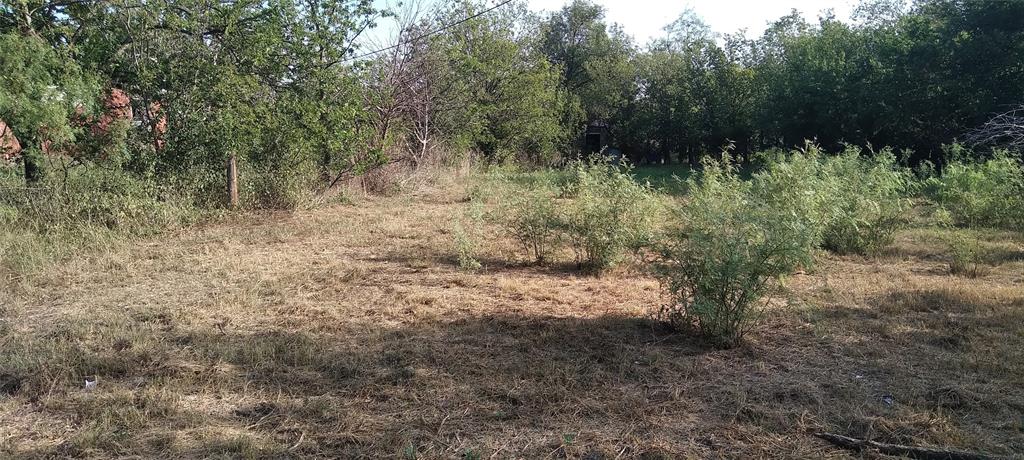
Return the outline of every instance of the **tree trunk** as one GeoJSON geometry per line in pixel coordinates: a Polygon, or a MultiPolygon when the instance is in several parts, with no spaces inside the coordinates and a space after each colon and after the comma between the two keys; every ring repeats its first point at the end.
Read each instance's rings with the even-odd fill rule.
{"type": "Polygon", "coordinates": [[[229,200],[229,206],[232,208],[237,208],[239,204],[238,183],[237,163],[235,154],[231,154],[227,163],[227,188],[229,200]]]}

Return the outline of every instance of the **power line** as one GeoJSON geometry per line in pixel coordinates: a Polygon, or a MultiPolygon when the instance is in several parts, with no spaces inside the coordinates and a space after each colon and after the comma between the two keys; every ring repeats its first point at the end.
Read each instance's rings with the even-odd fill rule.
{"type": "Polygon", "coordinates": [[[374,55],[379,53],[397,48],[407,43],[415,42],[459,25],[488,13],[512,2],[514,0],[504,0],[498,4],[453,23],[445,25],[437,29],[426,32],[404,43],[400,40],[397,44],[369,52],[356,56],[344,59],[340,62],[346,62],[360,59],[374,55]]]}

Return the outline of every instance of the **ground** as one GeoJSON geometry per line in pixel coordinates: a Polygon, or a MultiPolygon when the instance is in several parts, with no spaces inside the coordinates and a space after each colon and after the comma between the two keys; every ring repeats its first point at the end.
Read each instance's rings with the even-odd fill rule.
{"type": "Polygon", "coordinates": [[[465,207],[465,193],[438,189],[410,195],[371,198],[294,213],[240,217],[84,254],[5,286],[0,297],[0,457],[234,457],[511,458],[847,458],[854,455],[812,437],[818,431],[917,445],[938,446],[1013,457],[1024,450],[1024,251],[1013,233],[987,232],[984,237],[998,264],[976,279],[949,275],[944,247],[935,229],[917,228],[902,232],[893,245],[874,257],[824,256],[818,268],[791,276],[743,347],[719,350],[688,334],[674,333],[650,317],[664,299],[656,280],[629,266],[598,277],[578,272],[570,263],[536,266],[523,261],[513,244],[495,234],[488,240],[480,271],[460,271],[451,245],[450,217],[465,207]]]}

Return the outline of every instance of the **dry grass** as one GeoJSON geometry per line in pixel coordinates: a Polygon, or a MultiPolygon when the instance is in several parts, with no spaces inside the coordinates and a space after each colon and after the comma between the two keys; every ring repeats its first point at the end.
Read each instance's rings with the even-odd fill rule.
{"type": "Polygon", "coordinates": [[[452,192],[363,199],[355,205],[239,219],[75,259],[6,288],[0,295],[0,457],[151,457],[624,458],[845,458],[849,455],[808,435],[820,429],[883,441],[945,446],[1010,456],[1024,451],[1024,293],[1020,244],[1002,235],[989,235],[1006,254],[992,270],[976,280],[949,276],[941,242],[925,229],[906,232],[884,255],[874,258],[829,258],[813,274],[790,277],[788,300],[775,303],[745,347],[718,351],[691,337],[672,334],[646,317],[662,300],[657,282],[629,269],[591,278],[558,264],[542,268],[516,260],[512,243],[491,237],[480,271],[459,271],[452,248],[449,217],[464,205],[452,192]],[[86,378],[98,381],[95,390],[83,389],[86,378]]]}

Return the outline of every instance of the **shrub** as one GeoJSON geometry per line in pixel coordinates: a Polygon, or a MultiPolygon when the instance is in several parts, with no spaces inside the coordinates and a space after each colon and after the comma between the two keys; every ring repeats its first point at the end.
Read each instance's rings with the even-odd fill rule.
{"type": "Polygon", "coordinates": [[[483,212],[482,203],[475,201],[471,201],[463,219],[453,218],[452,231],[455,250],[459,267],[465,270],[475,270],[481,268],[481,263],[476,259],[477,255],[483,218],[483,212]]]}
{"type": "Polygon", "coordinates": [[[886,149],[869,158],[861,156],[858,149],[850,148],[838,156],[825,156],[812,144],[805,149],[788,155],[778,154],[768,159],[764,170],[753,176],[753,191],[758,200],[782,213],[793,214],[799,222],[809,226],[817,245],[838,253],[869,253],[891,242],[894,234],[906,221],[904,217],[910,203],[904,198],[909,182],[909,173],[895,165],[895,156],[886,149]]]}
{"type": "Polygon", "coordinates": [[[631,168],[624,164],[619,165],[600,160],[575,164],[573,178],[567,186],[575,198],[569,201],[565,215],[564,229],[573,248],[578,265],[599,271],[614,266],[628,250],[638,250],[652,243],[655,237],[654,233],[661,214],[660,201],[649,185],[638,183],[631,174],[631,168]]]}
{"type": "Polygon", "coordinates": [[[857,148],[849,148],[840,155],[827,158],[822,165],[822,176],[827,197],[822,246],[828,250],[839,253],[871,253],[892,242],[895,232],[907,223],[906,214],[909,209],[909,202],[905,197],[909,181],[909,173],[896,166],[895,156],[888,150],[874,153],[871,157],[863,157],[857,148]]]}
{"type": "Polygon", "coordinates": [[[985,161],[964,161],[955,158],[947,164],[940,175],[925,179],[923,187],[925,196],[949,212],[955,224],[970,227],[984,226],[1006,228],[1018,228],[1024,221],[1024,171],[1018,159],[1002,154],[985,161]]]}
{"type": "Polygon", "coordinates": [[[500,223],[507,233],[520,242],[529,254],[538,262],[544,262],[557,244],[560,236],[559,229],[561,225],[555,198],[556,191],[545,186],[535,188],[517,187],[513,188],[497,210],[500,223]]]}
{"type": "Polygon", "coordinates": [[[638,250],[649,245],[655,238],[655,231],[664,214],[661,199],[648,185],[641,185],[634,180],[629,167],[598,160],[574,163],[569,172],[549,171],[522,173],[504,167],[492,170],[483,181],[471,190],[471,202],[497,202],[488,214],[509,235],[518,241],[537,262],[546,262],[566,241],[572,247],[578,266],[600,271],[614,265],[629,250],[638,250]]]}
{"type": "Polygon", "coordinates": [[[953,230],[945,239],[949,247],[951,259],[949,266],[950,274],[974,278],[984,275],[988,270],[988,253],[982,246],[978,237],[962,230],[953,230]]]}
{"type": "Polygon", "coordinates": [[[774,281],[801,265],[810,264],[816,237],[813,226],[808,223],[805,216],[783,212],[756,196],[751,183],[742,180],[727,159],[722,162],[708,161],[699,180],[689,179],[690,199],[682,209],[680,229],[670,235],[657,264],[657,271],[671,297],[671,303],[661,308],[659,316],[676,328],[695,327],[706,337],[721,346],[733,346],[750,330],[757,315],[757,304],[769,291],[774,281]]]}
{"type": "Polygon", "coordinates": [[[771,152],[759,160],[765,164],[763,171],[753,174],[752,185],[752,195],[765,207],[781,212],[789,213],[794,217],[794,221],[807,226],[805,230],[813,237],[813,246],[820,246],[828,219],[828,207],[831,200],[831,190],[823,177],[823,161],[815,145],[809,145],[808,149],[787,154],[778,152],[771,152]]]}

